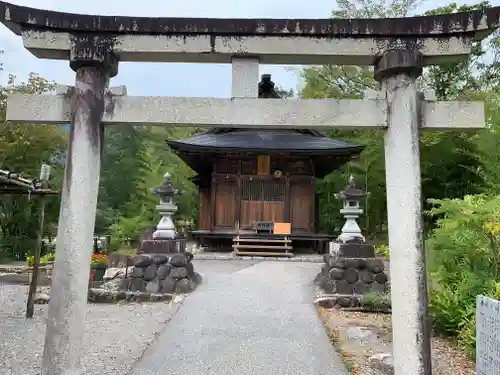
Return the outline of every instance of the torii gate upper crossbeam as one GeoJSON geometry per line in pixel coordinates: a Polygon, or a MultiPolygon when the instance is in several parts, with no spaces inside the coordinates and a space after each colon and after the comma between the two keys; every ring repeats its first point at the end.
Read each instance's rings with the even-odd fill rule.
{"type": "Polygon", "coordinates": [[[484,37],[500,24],[500,7],[447,15],[385,19],[233,19],[124,17],[64,13],[18,6],[0,0],[0,21],[18,35],[22,35],[25,47],[39,58],[71,60],[73,45],[77,44],[87,60],[93,60],[99,53],[95,47],[111,49],[120,61],[180,62],[230,63],[233,56],[258,56],[261,64],[314,64],[373,65],[385,50],[392,49],[412,49],[421,51],[424,65],[455,61],[468,55],[473,41],[484,37]]]}

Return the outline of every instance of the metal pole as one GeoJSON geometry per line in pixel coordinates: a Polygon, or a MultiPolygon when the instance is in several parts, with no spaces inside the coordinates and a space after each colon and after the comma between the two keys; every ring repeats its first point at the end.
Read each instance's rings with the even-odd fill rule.
{"type": "MultiPolygon", "coordinates": [[[[43,238],[45,209],[46,203],[45,194],[42,193],[39,197],[39,211],[37,239],[34,251],[34,257],[32,273],[27,303],[26,318],[32,318],[34,313],[34,303],[37,287],[39,272],[41,249],[43,238]]],[[[47,185],[50,174],[50,166],[44,164],[41,169],[40,178],[42,184],[41,188],[44,189],[47,185]]]]}
{"type": "Polygon", "coordinates": [[[391,280],[392,320],[394,367],[394,375],[431,375],[430,334],[428,320],[428,302],[425,260],[423,244],[422,203],[419,140],[420,117],[419,108],[419,98],[416,86],[416,80],[422,70],[421,55],[413,51],[395,50],[387,53],[382,57],[375,71],[375,78],[381,82],[386,99],[388,127],[385,134],[385,154],[389,243],[391,263],[391,280]]]}
{"type": "Polygon", "coordinates": [[[76,83],[72,98],[72,116],[58,227],[56,253],[43,356],[41,375],[79,375],[80,350],[87,307],[88,282],[89,278],[99,181],[103,132],[101,120],[104,111],[105,91],[108,81],[108,74],[106,68],[96,64],[92,66],[86,65],[76,68],[76,83]]]}

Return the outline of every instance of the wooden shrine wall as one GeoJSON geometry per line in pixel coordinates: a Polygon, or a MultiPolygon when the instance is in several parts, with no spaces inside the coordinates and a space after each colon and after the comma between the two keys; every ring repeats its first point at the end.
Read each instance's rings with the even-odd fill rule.
{"type": "Polygon", "coordinates": [[[225,176],[217,176],[215,183],[215,219],[214,221],[216,229],[232,229],[235,227],[236,219],[236,212],[237,188],[238,186],[236,176],[230,175],[225,176]]]}
{"type": "Polygon", "coordinates": [[[199,190],[200,196],[198,225],[198,229],[207,230],[211,229],[211,203],[210,205],[211,197],[210,188],[200,188],[199,190]]]}
{"type": "Polygon", "coordinates": [[[308,159],[256,158],[258,157],[220,159],[215,162],[211,187],[200,189],[200,208],[198,229],[226,230],[245,229],[252,229],[254,221],[291,222],[292,233],[313,233],[316,227],[315,222],[315,182],[312,163],[308,159]],[[278,169],[284,173],[281,177],[276,177],[272,174],[278,169]]]}
{"type": "Polygon", "coordinates": [[[292,232],[308,233],[313,232],[315,228],[314,205],[315,196],[314,187],[314,181],[306,179],[302,180],[297,180],[290,184],[290,220],[292,228],[292,232]]]}

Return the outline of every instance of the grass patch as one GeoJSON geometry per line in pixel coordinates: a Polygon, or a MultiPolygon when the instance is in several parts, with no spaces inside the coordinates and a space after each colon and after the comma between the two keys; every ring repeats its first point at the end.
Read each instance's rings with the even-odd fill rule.
{"type": "Polygon", "coordinates": [[[390,293],[381,293],[371,292],[362,296],[361,301],[361,306],[366,309],[376,312],[377,311],[383,311],[391,309],[391,300],[390,293]]]}

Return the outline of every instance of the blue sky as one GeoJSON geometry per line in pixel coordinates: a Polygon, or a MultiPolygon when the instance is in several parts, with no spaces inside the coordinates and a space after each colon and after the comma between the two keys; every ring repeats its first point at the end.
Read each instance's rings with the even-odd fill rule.
{"type": "MultiPolygon", "coordinates": [[[[335,1],[315,0],[311,1],[297,0],[188,0],[176,1],[154,0],[86,0],[82,1],[68,0],[10,0],[15,4],[68,12],[109,15],[168,17],[268,18],[328,18],[336,5],[335,1]]],[[[118,77],[112,79],[111,86],[126,85],[129,95],[150,95],[216,97],[229,97],[231,88],[231,69],[229,65],[207,64],[185,64],[121,63],[118,77]]],[[[0,24],[0,47],[4,52],[0,59],[3,63],[4,71],[0,73],[0,83],[6,83],[7,74],[11,73],[24,81],[30,72],[35,72],[48,79],[63,84],[73,85],[74,81],[74,74],[69,67],[68,62],[62,61],[39,60],[23,48],[21,38],[14,35],[0,24]]],[[[299,67],[289,67],[264,65],[260,67],[261,73],[271,73],[275,82],[282,87],[296,90],[299,84],[299,67]]],[[[420,7],[421,11],[450,3],[452,1],[430,0],[420,7]]],[[[456,1],[461,4],[480,2],[476,1],[456,1]]],[[[493,4],[500,5],[500,0],[492,0],[493,4]]]]}

